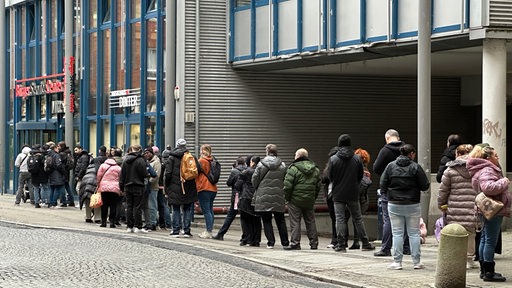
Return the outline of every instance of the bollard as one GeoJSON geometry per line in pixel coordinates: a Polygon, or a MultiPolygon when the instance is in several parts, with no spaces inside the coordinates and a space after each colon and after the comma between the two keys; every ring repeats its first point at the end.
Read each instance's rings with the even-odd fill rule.
{"type": "Polygon", "coordinates": [[[466,288],[466,272],[467,246],[468,234],[465,228],[459,224],[454,223],[445,226],[441,231],[441,236],[438,251],[438,257],[435,278],[435,287],[438,288],[466,288]]]}

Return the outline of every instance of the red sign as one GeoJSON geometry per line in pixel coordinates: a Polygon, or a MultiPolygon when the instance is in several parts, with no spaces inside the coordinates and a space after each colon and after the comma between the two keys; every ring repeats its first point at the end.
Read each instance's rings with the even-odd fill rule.
{"type": "Polygon", "coordinates": [[[49,94],[58,93],[64,92],[65,87],[65,83],[61,80],[57,79],[52,80],[51,78],[55,78],[64,76],[64,74],[57,74],[53,75],[17,80],[16,83],[15,92],[17,97],[23,97],[41,95],[49,94]],[[31,84],[23,84],[29,82],[31,84]]]}

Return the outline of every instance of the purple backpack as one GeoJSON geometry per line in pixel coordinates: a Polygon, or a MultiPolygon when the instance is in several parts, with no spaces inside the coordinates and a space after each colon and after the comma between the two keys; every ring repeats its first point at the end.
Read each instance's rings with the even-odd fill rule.
{"type": "Polygon", "coordinates": [[[443,229],[445,223],[444,222],[444,217],[443,215],[437,219],[435,223],[435,236],[438,242],[440,241],[441,234],[441,230],[443,229]]]}

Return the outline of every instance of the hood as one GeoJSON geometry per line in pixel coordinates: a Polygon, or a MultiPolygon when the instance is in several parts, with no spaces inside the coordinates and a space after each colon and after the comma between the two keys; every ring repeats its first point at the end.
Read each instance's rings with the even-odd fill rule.
{"type": "Polygon", "coordinates": [[[410,165],[412,161],[408,156],[401,155],[396,159],[396,163],[398,166],[405,167],[410,165]]]}
{"type": "Polygon", "coordinates": [[[121,165],[123,161],[122,157],[118,156],[114,156],[113,158],[118,165],[121,165]]]}
{"type": "Polygon", "coordinates": [[[279,167],[282,163],[282,161],[279,157],[275,156],[267,156],[262,160],[261,161],[262,165],[266,166],[267,167],[271,170],[275,170],[279,168],[279,167]]]}
{"type": "Polygon", "coordinates": [[[348,147],[340,147],[337,152],[336,155],[343,160],[351,159],[354,155],[354,150],[348,147]]]}
{"type": "Polygon", "coordinates": [[[396,155],[400,155],[400,150],[399,152],[400,147],[404,145],[405,143],[402,141],[394,141],[396,142],[392,142],[385,144],[383,148],[390,150],[390,151],[396,155]]]}
{"type": "Polygon", "coordinates": [[[31,149],[30,147],[24,147],[21,152],[24,154],[28,155],[30,153],[31,149]]]}
{"type": "Polygon", "coordinates": [[[315,173],[317,167],[314,162],[304,157],[303,157],[296,159],[292,164],[304,174],[309,176],[315,173]]]}
{"type": "Polygon", "coordinates": [[[111,166],[115,165],[119,165],[118,164],[116,160],[112,158],[108,158],[104,163],[105,163],[111,166]]]}
{"type": "Polygon", "coordinates": [[[185,147],[175,147],[175,148],[171,150],[169,154],[177,158],[182,158],[184,153],[189,150],[185,147]]]}
{"type": "Polygon", "coordinates": [[[489,161],[485,159],[479,158],[468,158],[466,165],[467,169],[468,169],[471,176],[473,176],[478,173],[481,169],[489,167],[501,174],[501,168],[500,168],[489,161]]]}
{"type": "Polygon", "coordinates": [[[134,152],[127,154],[125,160],[128,164],[130,164],[134,162],[138,157],[142,157],[143,156],[139,153],[141,152],[137,152],[133,153],[134,152]]]}
{"type": "Polygon", "coordinates": [[[452,160],[454,160],[456,157],[456,150],[458,146],[459,145],[451,145],[445,149],[442,155],[452,160]]]}
{"type": "Polygon", "coordinates": [[[456,170],[462,177],[467,179],[471,178],[471,176],[467,168],[466,167],[467,160],[469,157],[468,155],[464,155],[459,157],[452,161],[450,161],[445,165],[448,167],[456,170]]]}

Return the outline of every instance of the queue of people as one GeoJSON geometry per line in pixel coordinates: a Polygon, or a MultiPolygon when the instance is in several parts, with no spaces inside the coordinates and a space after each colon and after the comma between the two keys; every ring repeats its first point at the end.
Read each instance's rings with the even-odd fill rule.
{"type": "MultiPolygon", "coordinates": [[[[303,148],[297,149],[293,162],[288,166],[279,158],[276,144],[266,144],[264,159],[252,155],[236,159],[226,183],[232,190],[230,208],[221,229],[213,235],[214,221],[213,205],[217,192],[218,178],[212,181],[212,162],[217,162],[208,143],[201,146],[199,159],[190,153],[185,139],[179,139],[174,148],[167,147],[161,157],[157,146],[151,146],[144,149],[139,145],[130,146],[126,155],[116,146],[107,151],[105,145],[99,148],[96,158],[77,144],[73,154],[64,142],[23,147],[14,164],[21,169],[15,205],[19,205],[25,196],[24,187],[28,185],[32,204],[36,207],[58,208],[75,205],[69,177],[72,170],[81,209],[85,206],[85,221],[105,227],[117,228],[122,220],[126,221],[127,232],[145,233],[159,229],[170,229],[172,237],[192,237],[191,228],[194,212],[194,204],[198,202],[205,220],[205,231],[199,234],[200,238],[222,240],[239,211],[242,233],[239,245],[260,246],[262,228],[267,241],[266,248],[273,249],[276,243],[272,218],[277,226],[281,246],[286,250],[301,250],[301,220],[304,219],[310,249],[318,249],[318,233],[316,229],[314,205],[319,194],[323,189],[332,222],[332,240],[328,247],[337,252],[345,252],[349,249],[375,250],[367,235],[362,215],[368,206],[368,188],[372,183],[369,170],[370,154],[360,147],[354,151],[350,134],[341,134],[336,147],[331,149],[323,172],[308,157],[308,151],[303,148]],[[88,207],[93,193],[101,193],[103,204],[100,209],[88,207]],[[354,228],[353,245],[348,247],[348,220],[351,216],[354,228]],[[290,231],[286,225],[285,211],[290,215],[290,231]]],[[[496,151],[486,143],[474,145],[464,144],[458,134],[452,134],[448,138],[437,176],[440,183],[438,205],[444,215],[445,224],[459,223],[467,230],[469,237],[467,252],[467,269],[475,268],[478,260],[483,281],[503,282],[507,279],[495,271],[494,255],[500,238],[502,218],[510,214],[509,180],[502,173],[496,151]],[[479,214],[475,204],[475,196],[481,192],[491,198],[502,202],[505,206],[493,218],[488,219],[479,214]]],[[[430,184],[424,169],[415,162],[416,152],[414,145],[404,143],[395,129],[389,129],[385,134],[385,143],[373,164],[373,172],[380,177],[379,186],[383,217],[383,236],[381,249],[373,254],[378,257],[392,256],[393,260],[388,269],[401,270],[403,255],[411,254],[414,269],[423,269],[420,246],[424,235],[420,210],[421,191],[429,190],[430,184]]]]}

